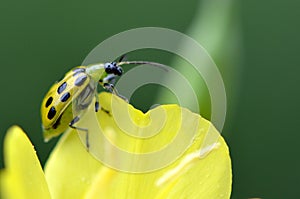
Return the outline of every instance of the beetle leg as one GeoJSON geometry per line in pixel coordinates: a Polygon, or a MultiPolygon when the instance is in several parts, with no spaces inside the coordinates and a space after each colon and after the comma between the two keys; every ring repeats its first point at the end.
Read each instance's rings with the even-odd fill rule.
{"type": "Polygon", "coordinates": [[[104,86],[105,88],[114,94],[121,98],[127,102],[129,102],[127,98],[119,94],[119,93],[116,88],[115,88],[113,84],[105,83],[104,86]]]}
{"type": "Polygon", "coordinates": [[[74,124],[78,122],[80,119],[80,118],[81,117],[78,116],[74,117],[72,121],[69,123],[69,127],[74,129],[84,131],[86,134],[86,145],[88,152],[89,150],[89,145],[90,147],[89,142],[89,137],[88,130],[87,128],[83,128],[74,126],[74,124]]]}
{"type": "Polygon", "coordinates": [[[95,105],[95,112],[98,112],[99,108],[99,98],[97,92],[95,95],[96,100],[95,105]]]}

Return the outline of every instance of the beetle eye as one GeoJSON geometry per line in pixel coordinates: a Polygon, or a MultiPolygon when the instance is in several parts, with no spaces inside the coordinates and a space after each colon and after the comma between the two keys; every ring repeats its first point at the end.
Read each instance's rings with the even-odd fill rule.
{"type": "Polygon", "coordinates": [[[113,65],[110,63],[106,63],[104,67],[105,68],[105,72],[109,74],[113,72],[113,65]]]}
{"type": "Polygon", "coordinates": [[[117,67],[114,74],[120,76],[123,74],[123,71],[121,67],[117,67]]]}

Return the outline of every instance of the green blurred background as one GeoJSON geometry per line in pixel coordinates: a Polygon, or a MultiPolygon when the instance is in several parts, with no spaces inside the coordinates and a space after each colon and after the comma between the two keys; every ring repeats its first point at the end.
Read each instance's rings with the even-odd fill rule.
{"type": "MultiPolygon", "coordinates": [[[[36,0],[18,1],[7,1],[1,1],[0,12],[0,21],[1,27],[0,38],[1,74],[0,82],[2,89],[0,101],[1,167],[4,167],[2,145],[6,130],[12,125],[20,125],[27,133],[36,148],[40,160],[44,163],[57,140],[44,144],[40,124],[40,104],[43,97],[53,83],[72,67],[80,64],[88,53],[100,42],[117,33],[133,28],[151,26],[169,28],[185,33],[193,37],[207,49],[217,64],[223,76],[228,98],[228,110],[225,126],[222,132],[230,148],[233,166],[233,186],[232,199],[257,197],[266,198],[298,198],[300,194],[300,159],[298,154],[300,135],[299,127],[300,97],[299,87],[300,61],[298,54],[300,50],[299,40],[300,30],[300,1],[232,1],[228,0],[220,1],[215,0],[163,1],[155,0],[142,2],[137,0],[125,1],[40,1],[36,0]]],[[[150,85],[140,89],[135,93],[132,103],[145,111],[152,103],[159,103],[160,97],[154,94],[162,94],[157,87],[150,85]],[[148,92],[153,92],[152,97],[142,98],[148,92]]],[[[158,61],[176,66],[178,62],[170,54],[150,50],[129,54],[129,59],[141,59],[158,61]]],[[[199,96],[204,117],[209,118],[209,99],[206,91],[200,91],[199,96]]],[[[191,77],[192,84],[198,81],[191,77]]]]}

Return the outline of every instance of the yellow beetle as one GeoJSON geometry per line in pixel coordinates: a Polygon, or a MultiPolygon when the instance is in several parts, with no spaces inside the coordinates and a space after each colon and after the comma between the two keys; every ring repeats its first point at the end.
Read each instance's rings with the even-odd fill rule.
{"type": "Polygon", "coordinates": [[[98,83],[106,89],[115,94],[117,93],[114,87],[115,78],[122,75],[123,71],[121,67],[122,65],[137,64],[149,64],[155,66],[161,67],[166,70],[162,64],[154,62],[142,61],[121,61],[124,57],[123,55],[118,62],[102,63],[87,65],[89,66],[80,66],[73,69],[66,74],[63,79],[53,85],[45,96],[41,106],[41,115],[43,132],[45,141],[47,141],[54,137],[59,135],[68,129],[68,127],[75,129],[81,130],[86,132],[86,147],[89,149],[88,129],[74,126],[80,119],[84,112],[96,97],[95,108],[96,113],[99,108],[98,96],[97,89],[98,83]]]}

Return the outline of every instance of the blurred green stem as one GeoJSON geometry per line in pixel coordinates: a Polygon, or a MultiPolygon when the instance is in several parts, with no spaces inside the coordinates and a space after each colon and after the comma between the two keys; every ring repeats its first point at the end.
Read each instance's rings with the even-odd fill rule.
{"type": "MultiPolygon", "coordinates": [[[[193,21],[191,21],[189,28],[184,33],[191,37],[204,47],[217,65],[222,75],[225,85],[227,97],[229,102],[228,106],[231,108],[231,104],[234,104],[234,97],[238,88],[237,85],[237,78],[239,74],[239,70],[238,66],[240,61],[241,48],[240,50],[240,31],[239,27],[236,2],[233,0],[226,0],[222,1],[216,0],[205,0],[199,2],[193,21]]],[[[198,98],[201,115],[207,118],[210,118],[210,97],[204,81],[198,73],[184,60],[175,56],[170,65],[171,66],[186,77],[192,86],[198,98]]],[[[174,103],[174,98],[170,93],[160,90],[154,103],[174,103]]],[[[172,83],[173,79],[171,74],[164,77],[166,83],[172,83]]],[[[178,47],[186,46],[184,42],[178,40],[178,47]]],[[[191,111],[199,112],[199,110],[193,110],[191,111]]],[[[177,81],[178,86],[180,86],[177,81]]],[[[187,93],[188,98],[189,93],[187,93]]]]}

